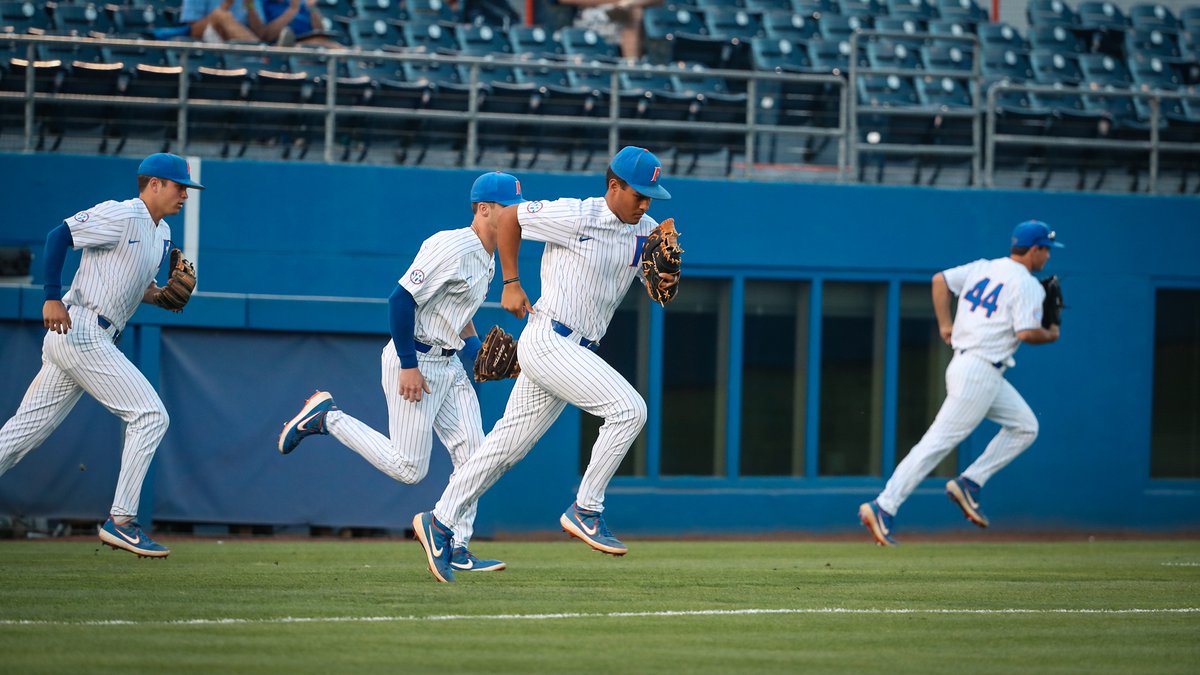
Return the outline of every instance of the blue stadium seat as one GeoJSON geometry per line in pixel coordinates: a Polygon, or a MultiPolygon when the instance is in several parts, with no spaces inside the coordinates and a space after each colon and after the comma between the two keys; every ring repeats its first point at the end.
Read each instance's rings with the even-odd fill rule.
{"type": "Polygon", "coordinates": [[[456,26],[455,32],[459,51],[466,55],[478,56],[497,55],[509,55],[513,52],[511,45],[504,32],[487,25],[471,25],[461,24],[456,26]]]}
{"type": "Polygon", "coordinates": [[[867,45],[868,60],[872,68],[887,69],[923,69],[923,63],[920,48],[888,38],[882,38],[870,41],[867,45]]]}
{"type": "Polygon", "coordinates": [[[536,126],[531,116],[538,86],[525,82],[511,83],[498,81],[490,84],[487,95],[481,102],[480,112],[523,116],[518,120],[479,120],[477,128],[480,156],[475,161],[488,165],[517,166],[520,149],[533,145],[531,139],[536,126]]]}
{"type": "Polygon", "coordinates": [[[976,28],[974,24],[955,19],[938,19],[929,22],[927,27],[929,32],[936,35],[962,36],[976,33],[976,28]]]}
{"type": "Polygon", "coordinates": [[[868,23],[876,17],[886,16],[889,14],[887,5],[881,0],[839,0],[838,5],[840,14],[844,16],[867,17],[868,23]]]}
{"type": "MultiPolygon", "coordinates": [[[[582,130],[577,126],[563,126],[540,123],[535,128],[529,150],[531,154],[526,166],[543,170],[585,170],[595,158],[607,154],[607,134],[600,129],[589,127],[582,130]]],[[[589,118],[608,117],[608,99],[600,100],[594,91],[585,87],[559,87],[547,85],[538,88],[534,97],[534,114],[576,118],[589,118]]]]}
{"type": "MultiPolygon", "coordinates": [[[[805,42],[764,37],[753,40],[751,44],[752,62],[755,70],[766,71],[799,73],[812,72],[812,62],[805,42]]],[[[765,80],[760,86],[768,84],[765,80]]]]}
{"type": "Polygon", "coordinates": [[[1080,65],[1077,56],[1066,53],[1047,50],[1035,50],[1031,55],[1031,62],[1033,66],[1036,80],[1039,84],[1054,85],[1058,84],[1077,87],[1086,79],[1080,65]]]}
{"type": "Polygon", "coordinates": [[[972,71],[974,63],[974,50],[970,43],[958,41],[939,41],[935,39],[925,48],[921,52],[924,68],[928,70],[937,70],[941,71],[952,70],[972,71]]]}
{"type": "Polygon", "coordinates": [[[463,21],[463,14],[462,9],[466,2],[458,3],[459,9],[454,9],[446,0],[404,0],[404,6],[409,15],[410,20],[422,20],[428,22],[459,23],[463,21]]]}
{"type": "Polygon", "coordinates": [[[1130,56],[1138,54],[1146,56],[1154,56],[1164,59],[1175,61],[1181,59],[1181,52],[1178,41],[1178,35],[1173,31],[1169,31],[1156,28],[1131,28],[1125,32],[1125,54],[1130,56]]]}
{"type": "MultiPolygon", "coordinates": [[[[832,39],[809,42],[809,54],[816,72],[841,75],[845,77],[849,67],[851,54],[851,46],[848,40],[834,41],[832,39]]],[[[860,48],[857,57],[857,65],[861,67],[870,67],[866,57],[865,49],[860,48]]]]}
{"type": "Polygon", "coordinates": [[[58,34],[69,35],[90,36],[94,34],[105,34],[114,33],[113,23],[111,18],[98,7],[90,3],[80,5],[64,3],[56,3],[46,6],[50,12],[53,30],[58,34]]]}
{"type": "MultiPolygon", "coordinates": [[[[931,108],[958,109],[968,109],[972,107],[972,100],[970,92],[966,86],[964,80],[957,78],[926,76],[921,76],[914,79],[919,100],[924,105],[931,108]]],[[[969,119],[964,119],[965,124],[969,127],[971,122],[969,119]]]]}
{"type": "Polygon", "coordinates": [[[159,13],[153,5],[144,4],[136,5],[106,5],[105,10],[110,16],[115,36],[119,37],[142,38],[153,38],[155,29],[160,19],[159,13]]]}
{"type": "Polygon", "coordinates": [[[710,36],[737,40],[748,43],[751,39],[763,36],[764,32],[762,21],[759,16],[742,9],[719,9],[715,8],[705,12],[704,17],[705,25],[710,36]]]}
{"type": "Polygon", "coordinates": [[[701,10],[703,14],[707,15],[710,10],[719,9],[744,10],[744,4],[742,0],[691,0],[690,4],[701,10]]]}
{"type": "Polygon", "coordinates": [[[318,9],[323,16],[328,19],[333,20],[339,17],[356,17],[359,13],[359,4],[357,0],[315,0],[318,4],[318,9]]]}
{"type": "Polygon", "coordinates": [[[0,34],[7,33],[44,33],[51,25],[49,14],[45,10],[45,5],[27,0],[18,0],[0,2],[0,34]]]}
{"type": "Polygon", "coordinates": [[[549,64],[559,64],[563,62],[546,59],[525,58],[521,60],[521,65],[515,68],[515,81],[519,83],[528,83],[539,87],[546,86],[567,89],[572,87],[569,79],[567,70],[549,67],[549,64]]]}
{"type": "Polygon", "coordinates": [[[379,18],[357,18],[341,17],[337,20],[340,31],[348,37],[351,46],[364,50],[393,49],[404,46],[404,37],[399,26],[379,18]]]}
{"type": "Polygon", "coordinates": [[[1031,26],[1050,25],[1078,26],[1078,18],[1074,10],[1063,0],[1029,0],[1026,6],[1026,12],[1028,21],[1031,26]]]}
{"type": "MultiPolygon", "coordinates": [[[[1185,106],[1185,100],[1169,98],[1162,98],[1160,102],[1160,136],[1162,140],[1174,142],[1200,142],[1200,116],[1193,116],[1185,106]]],[[[1138,59],[1131,57],[1127,63],[1136,90],[1144,92],[1158,90],[1173,92],[1179,91],[1182,84],[1178,73],[1170,63],[1156,57],[1138,59]]],[[[1147,121],[1151,118],[1150,101],[1144,98],[1135,98],[1134,102],[1139,119],[1147,121]]]]}
{"type": "Polygon", "coordinates": [[[646,8],[643,23],[645,34],[645,58],[654,63],[672,63],[679,62],[700,63],[713,68],[722,67],[729,59],[733,46],[731,40],[709,35],[702,14],[694,7],[673,4],[646,8]]]}
{"type": "MultiPolygon", "coordinates": [[[[642,92],[649,95],[649,101],[643,110],[641,119],[651,121],[687,122],[691,119],[698,104],[695,95],[684,93],[678,93],[665,89],[642,92]]],[[[620,144],[654,148],[656,154],[664,164],[664,169],[669,173],[675,171],[675,160],[679,141],[686,133],[677,129],[670,130],[664,129],[631,128],[620,130],[620,144]],[[669,152],[659,152],[657,148],[663,148],[669,152]]]]}
{"type": "Polygon", "coordinates": [[[936,0],[938,16],[943,20],[951,20],[964,22],[974,25],[989,22],[989,12],[973,0],[936,0]]]}
{"type": "Polygon", "coordinates": [[[649,91],[661,92],[662,91],[671,91],[672,83],[670,74],[666,72],[658,72],[652,64],[643,63],[638,70],[622,72],[618,75],[622,90],[649,91]]]}
{"type": "MultiPolygon", "coordinates": [[[[595,66],[604,64],[599,61],[589,61],[581,59],[573,62],[576,66],[567,71],[567,78],[570,86],[578,88],[588,88],[606,94],[612,89],[612,72],[598,70],[595,66]]],[[[618,91],[620,88],[620,78],[618,78],[618,91]]]]}
{"type": "Polygon", "coordinates": [[[607,42],[594,30],[578,28],[562,28],[558,34],[566,55],[573,57],[581,57],[587,60],[597,60],[609,62],[615,62],[619,57],[619,49],[617,45],[607,42]]]}
{"type": "Polygon", "coordinates": [[[1079,29],[1090,35],[1091,50],[1119,56],[1123,48],[1125,31],[1129,28],[1128,19],[1117,5],[1106,0],[1102,2],[1086,1],[1080,3],[1077,10],[1079,21],[1079,29]]]}
{"type": "Polygon", "coordinates": [[[1002,47],[983,48],[981,71],[984,76],[993,79],[1006,79],[1016,82],[1027,82],[1034,79],[1034,73],[1028,52],[1002,47]]]}
{"type": "Polygon", "coordinates": [[[911,17],[883,17],[875,20],[874,29],[878,31],[899,33],[903,33],[913,37],[901,37],[889,36],[884,39],[903,44],[911,48],[918,49],[924,45],[925,41],[924,37],[917,37],[916,34],[925,33],[927,29],[922,20],[911,17]]]}
{"type": "Polygon", "coordinates": [[[450,52],[457,51],[458,45],[454,30],[453,24],[448,24],[437,21],[431,21],[423,19],[414,19],[402,24],[402,31],[405,45],[411,48],[421,48],[428,53],[435,53],[439,51],[450,52]]]}
{"type": "Polygon", "coordinates": [[[746,0],[743,6],[748,11],[754,12],[763,15],[772,12],[786,12],[790,13],[794,11],[792,0],[746,0]]]}
{"type": "Polygon", "coordinates": [[[353,16],[358,19],[376,19],[388,22],[402,22],[410,20],[410,16],[403,2],[395,0],[359,0],[353,16]]]}
{"type": "Polygon", "coordinates": [[[1133,28],[1156,28],[1161,30],[1176,31],[1180,28],[1179,21],[1169,8],[1160,4],[1145,4],[1135,4],[1129,8],[1128,17],[1133,28]]]}
{"type": "Polygon", "coordinates": [[[1105,54],[1085,54],[1080,56],[1080,66],[1087,82],[1100,87],[1130,88],[1132,82],[1132,78],[1123,60],[1117,59],[1105,54]]]}
{"type": "Polygon", "coordinates": [[[806,41],[819,36],[819,30],[818,21],[809,16],[788,12],[770,12],[763,15],[763,26],[766,37],[794,41],[806,41]]]}
{"type": "Polygon", "coordinates": [[[1031,46],[1035,49],[1044,49],[1072,54],[1082,54],[1088,51],[1087,41],[1069,27],[1058,24],[1045,24],[1030,28],[1030,38],[1031,46]]]}
{"type": "Polygon", "coordinates": [[[977,27],[977,33],[982,47],[984,50],[1002,48],[1016,50],[1028,50],[1028,44],[1025,39],[1016,28],[1006,23],[986,24],[977,27]]]}
{"type": "Polygon", "coordinates": [[[869,16],[849,16],[832,15],[822,17],[818,25],[820,34],[823,40],[834,43],[842,41],[849,41],[851,34],[858,30],[865,30],[873,27],[873,19],[869,16]]]}
{"type": "Polygon", "coordinates": [[[937,10],[933,0],[887,0],[888,16],[894,18],[910,18],[924,21],[928,21],[938,17],[937,10]]]}
{"type": "Polygon", "coordinates": [[[554,34],[540,26],[513,26],[507,32],[513,54],[527,54],[537,57],[560,58],[566,54],[565,47],[554,34]]]}

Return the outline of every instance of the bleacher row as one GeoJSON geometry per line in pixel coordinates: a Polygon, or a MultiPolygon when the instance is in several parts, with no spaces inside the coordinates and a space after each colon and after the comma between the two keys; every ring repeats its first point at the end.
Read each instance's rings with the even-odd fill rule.
{"type": "MultiPolygon", "coordinates": [[[[1005,91],[997,98],[997,132],[1036,136],[1148,139],[1152,99],[1133,93],[1159,91],[1183,95],[1161,99],[1160,137],[1168,141],[1200,144],[1200,5],[1176,15],[1162,5],[1135,5],[1126,13],[1112,3],[1035,0],[1027,4],[1028,31],[989,22],[987,12],[972,0],[697,0],[691,5],[668,4],[645,9],[645,55],[618,79],[621,119],[747,123],[747,79],[757,72],[846,76],[852,64],[860,73],[851,89],[856,97],[858,140],[867,144],[968,145],[974,142],[969,118],[944,119],[946,110],[982,110],[988,86],[998,82],[1052,86],[1056,92],[1005,91]],[[747,78],[713,76],[711,69],[747,71],[747,78]],[[1098,90],[1131,92],[1130,96],[1097,96],[1098,90]],[[897,108],[910,112],[903,116],[872,114],[897,108]],[[672,73],[649,67],[660,64],[679,66],[672,73]]],[[[330,31],[354,53],[337,64],[337,104],[463,113],[473,93],[481,112],[607,117],[612,75],[601,66],[621,63],[618,48],[589,30],[548,25],[519,26],[453,10],[440,0],[319,0],[330,31]],[[452,56],[496,59],[478,70],[478,90],[469,90],[471,66],[453,62],[452,56]],[[383,58],[385,54],[436,56],[412,60],[383,58]]],[[[35,46],[36,91],[169,98],[179,95],[180,53],[139,44],[90,45],[96,38],[119,37],[145,41],[177,32],[178,8],[136,0],[137,4],[0,2],[0,91],[21,92],[25,89],[26,46],[4,41],[4,34],[73,35],[75,41],[35,46]]],[[[188,54],[190,99],[288,104],[324,101],[327,55],[323,50],[299,48],[286,56],[197,50],[188,54]]],[[[338,116],[339,160],[464,164],[466,128],[462,119],[373,118],[338,116]]],[[[224,155],[256,152],[299,158],[324,139],[320,116],[274,110],[258,115],[199,109],[189,114],[189,140],[224,155]]],[[[607,148],[607,134],[540,125],[531,121],[479,123],[480,152],[499,150],[524,163],[550,169],[579,169],[607,148]]],[[[98,134],[104,151],[119,151],[135,139],[169,147],[176,134],[173,111],[154,109],[132,123],[108,109],[39,104],[39,147],[52,148],[74,135],[98,134]]],[[[754,119],[760,124],[832,128],[841,125],[840,88],[824,81],[757,81],[754,119]]],[[[732,172],[745,147],[742,133],[704,133],[622,128],[620,141],[652,145],[671,157],[675,171],[720,174],[732,172]]],[[[836,145],[826,136],[810,138],[763,134],[756,146],[757,162],[827,165],[836,161],[836,145]]],[[[1030,171],[1072,155],[1030,147],[996,159],[1030,171]]],[[[21,101],[0,98],[0,136],[23,125],[21,101]]],[[[1106,153],[1075,153],[1073,161],[1103,160],[1106,153]]],[[[1185,172],[1198,163],[1194,154],[1176,163],[1185,172]]],[[[922,162],[918,152],[891,165],[922,162]]],[[[965,160],[940,158],[938,165],[965,160]]]]}

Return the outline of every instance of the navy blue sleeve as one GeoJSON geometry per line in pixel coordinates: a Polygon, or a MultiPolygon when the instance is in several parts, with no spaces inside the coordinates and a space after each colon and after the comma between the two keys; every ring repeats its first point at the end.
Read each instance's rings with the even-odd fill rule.
{"type": "Polygon", "coordinates": [[[481,348],[481,340],[478,335],[472,335],[464,338],[464,346],[460,352],[462,360],[470,367],[473,363],[477,355],[481,348]]]}
{"type": "Polygon", "coordinates": [[[402,368],[415,368],[418,366],[414,341],[416,300],[403,286],[397,285],[389,298],[389,321],[391,334],[402,368]]]}
{"type": "Polygon", "coordinates": [[[62,299],[62,286],[61,277],[67,251],[74,246],[73,239],[69,228],[64,221],[47,235],[44,252],[45,264],[44,270],[45,278],[44,289],[45,301],[62,299]]]}

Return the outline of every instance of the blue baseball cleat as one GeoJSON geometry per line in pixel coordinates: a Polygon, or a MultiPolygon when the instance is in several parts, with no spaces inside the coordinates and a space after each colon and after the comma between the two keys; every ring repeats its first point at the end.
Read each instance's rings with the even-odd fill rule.
{"type": "Polygon", "coordinates": [[[628,549],[624,544],[614,537],[607,527],[601,512],[580,509],[574,502],[571,507],[560,517],[560,523],[564,531],[586,543],[594,549],[598,551],[616,556],[626,555],[628,549]]]}
{"type": "Polygon", "coordinates": [[[97,530],[100,540],[115,550],[122,549],[133,553],[141,557],[162,558],[167,557],[170,553],[169,549],[153,541],[141,528],[136,522],[131,522],[124,525],[117,525],[111,517],[97,530]]]}
{"type": "Polygon", "coordinates": [[[456,571],[486,572],[495,571],[501,571],[506,569],[506,563],[499,560],[487,559],[479,559],[467,549],[463,547],[454,548],[451,555],[451,567],[456,571]]]}
{"type": "Polygon", "coordinates": [[[293,451],[304,438],[312,435],[328,433],[325,423],[326,413],[337,408],[329,392],[318,391],[306,401],[298,414],[284,425],[278,440],[279,453],[288,454],[293,451]]]}
{"type": "Polygon", "coordinates": [[[989,521],[980,509],[979,494],[981,489],[979,485],[963,476],[959,476],[947,483],[945,489],[947,496],[961,508],[966,518],[973,523],[982,528],[988,527],[989,521]]]}
{"type": "Polygon", "coordinates": [[[873,501],[859,506],[859,516],[861,521],[870,531],[877,544],[881,546],[894,546],[898,545],[891,535],[893,530],[893,516],[878,506],[877,502],[873,501]]]}
{"type": "Polygon", "coordinates": [[[455,577],[451,563],[451,545],[453,533],[449,528],[435,518],[431,512],[423,512],[414,516],[412,522],[414,531],[426,554],[429,570],[439,582],[453,582],[455,577]]]}

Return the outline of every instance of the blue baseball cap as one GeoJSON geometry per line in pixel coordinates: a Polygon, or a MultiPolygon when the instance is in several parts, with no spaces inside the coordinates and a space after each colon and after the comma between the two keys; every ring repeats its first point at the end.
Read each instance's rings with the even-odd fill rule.
{"type": "Polygon", "coordinates": [[[634,146],[628,146],[623,148],[613,157],[610,166],[614,174],[623,180],[634,190],[647,197],[664,200],[672,198],[670,193],[658,183],[662,170],[662,165],[658,158],[646,149],[634,146]]]}
{"type": "Polygon", "coordinates": [[[517,178],[509,174],[497,171],[481,175],[475,181],[471,189],[470,198],[471,203],[486,202],[494,202],[504,206],[509,206],[527,201],[522,198],[520,183],[517,178]]]}
{"type": "Polygon", "coordinates": [[[191,180],[188,164],[182,157],[167,153],[157,153],[149,156],[142,161],[138,169],[137,175],[153,177],[170,180],[190,188],[205,189],[204,186],[191,180]]]}
{"type": "Polygon", "coordinates": [[[1041,246],[1063,248],[1063,244],[1059,243],[1055,240],[1056,233],[1044,222],[1036,220],[1028,220],[1017,225],[1012,234],[1012,246],[1029,247],[1041,246]]]}

